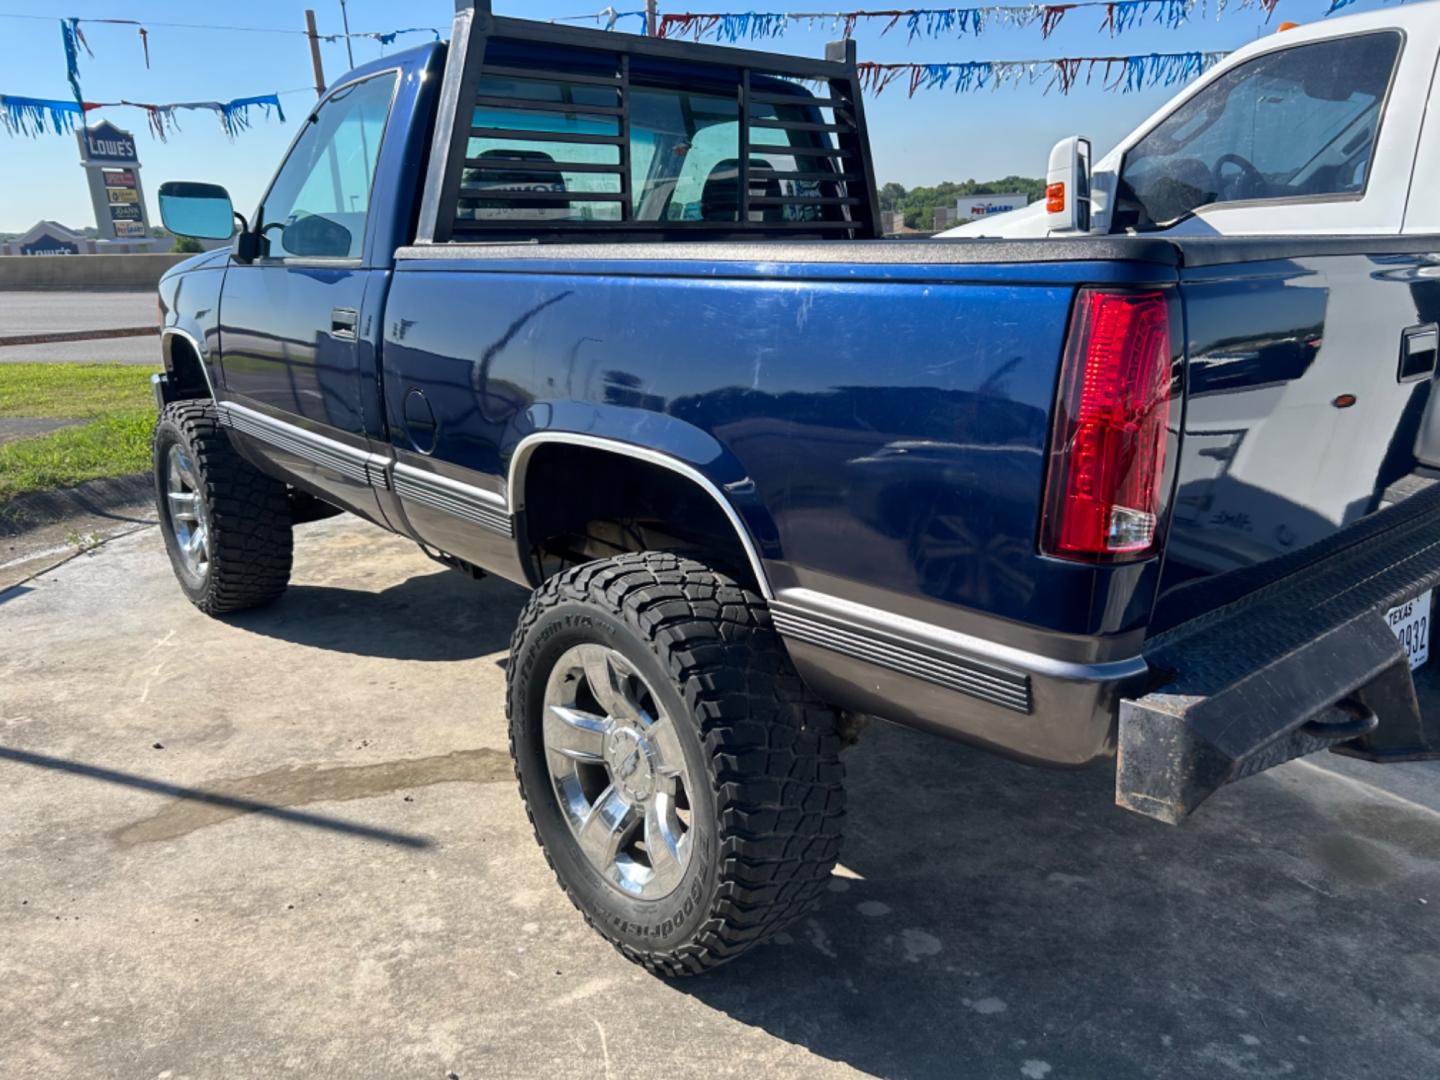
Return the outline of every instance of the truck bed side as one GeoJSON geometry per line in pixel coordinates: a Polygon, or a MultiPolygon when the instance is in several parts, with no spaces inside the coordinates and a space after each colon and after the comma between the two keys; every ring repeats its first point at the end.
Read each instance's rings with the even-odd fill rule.
{"type": "Polygon", "coordinates": [[[1103,751],[1111,722],[1090,693],[1094,684],[1133,666],[1158,581],[1159,561],[1103,568],[1045,558],[1035,548],[1051,410],[1074,290],[1079,283],[1161,286],[1174,282],[1173,249],[1149,241],[1003,245],[813,244],[422,248],[401,251],[390,293],[383,356],[404,515],[421,538],[443,550],[533,581],[539,569],[524,554],[544,539],[529,532],[535,503],[565,479],[524,462],[537,440],[600,439],[663,456],[703,476],[734,510],[757,559],[753,569],[801,663],[843,703],[895,715],[1035,757],[1080,763],[1103,751]],[[515,519],[477,531],[432,491],[476,490],[515,519]],[[1054,677],[1084,687],[1072,716],[1045,700],[1054,677]],[[892,679],[897,668],[923,672],[921,702],[892,679]],[[423,433],[408,432],[418,394],[428,405],[423,433]],[[434,449],[416,451],[429,434],[434,411],[434,449]],[[1054,729],[1024,718],[1044,712],[1054,729]]]}

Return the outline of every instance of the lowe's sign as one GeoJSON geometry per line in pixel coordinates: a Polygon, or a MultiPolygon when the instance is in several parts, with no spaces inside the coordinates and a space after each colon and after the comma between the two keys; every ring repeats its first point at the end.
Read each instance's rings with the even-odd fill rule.
{"type": "Polygon", "coordinates": [[[82,160],[88,163],[118,163],[133,164],[138,162],[135,139],[130,133],[122,131],[108,122],[103,122],[95,127],[83,129],[82,160]]]}

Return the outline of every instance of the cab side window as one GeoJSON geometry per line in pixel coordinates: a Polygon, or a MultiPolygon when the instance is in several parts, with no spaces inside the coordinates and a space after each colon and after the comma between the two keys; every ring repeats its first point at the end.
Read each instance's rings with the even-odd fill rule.
{"type": "Polygon", "coordinates": [[[268,258],[359,258],[362,254],[375,167],[395,85],[395,74],[389,73],[357,82],[336,92],[313,114],[274,181],[260,211],[268,258]]]}
{"type": "Polygon", "coordinates": [[[1159,229],[1175,223],[1202,207],[1219,203],[1359,196],[1364,192],[1376,136],[1402,39],[1398,33],[1387,31],[1297,46],[1263,55],[1227,73],[1183,104],[1132,147],[1121,166],[1114,219],[1115,228],[1159,229]]]}

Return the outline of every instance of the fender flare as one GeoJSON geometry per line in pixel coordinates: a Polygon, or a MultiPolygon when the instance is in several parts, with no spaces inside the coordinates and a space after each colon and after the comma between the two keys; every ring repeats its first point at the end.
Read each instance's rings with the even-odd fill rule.
{"type": "Polygon", "coordinates": [[[616,454],[667,469],[687,479],[702,490],[714,501],[730,523],[746,555],[762,595],[768,602],[775,598],[757,543],[739,511],[718,484],[693,464],[661,451],[605,436],[561,430],[542,430],[524,436],[511,451],[506,486],[507,505],[512,516],[523,512],[527,468],[536,449],[547,444],[573,445],[616,454]]]}
{"type": "Polygon", "coordinates": [[[208,389],[212,400],[219,401],[207,356],[207,352],[192,334],[177,326],[166,326],[161,329],[161,344],[162,356],[167,371],[174,371],[171,359],[172,340],[177,337],[184,341],[194,353],[208,389]]]}

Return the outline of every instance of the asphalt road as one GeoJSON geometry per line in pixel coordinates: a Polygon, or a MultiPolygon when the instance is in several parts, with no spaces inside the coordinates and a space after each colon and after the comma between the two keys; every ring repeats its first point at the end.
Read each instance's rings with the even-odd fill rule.
{"type": "MultiPolygon", "coordinates": [[[[0,337],[60,332],[150,326],[156,324],[156,297],[153,291],[0,291],[0,337]]],[[[160,366],[157,338],[141,337],[0,347],[0,363],[30,361],[63,362],[115,362],[160,366]]]]}
{"type": "Polygon", "coordinates": [[[273,608],[219,621],[195,613],[173,583],[156,531],[149,527],[0,595],[0,1058],[7,1076],[196,1077],[819,1077],[1215,1080],[1228,1077],[1409,1078],[1435,1076],[1440,1047],[1440,773],[1432,766],[1373,767],[1331,758],[1294,763],[1221,792],[1184,827],[1172,829],[1113,808],[1108,771],[1054,772],[1026,768],[920,734],[879,725],[848,756],[850,807],[843,860],[819,911],[776,942],[707,977],[667,983],[630,966],[589,930],[557,889],[527,827],[506,756],[501,690],[506,647],[522,591],[440,570],[405,543],[344,517],[300,529],[293,589],[273,608]]]}

